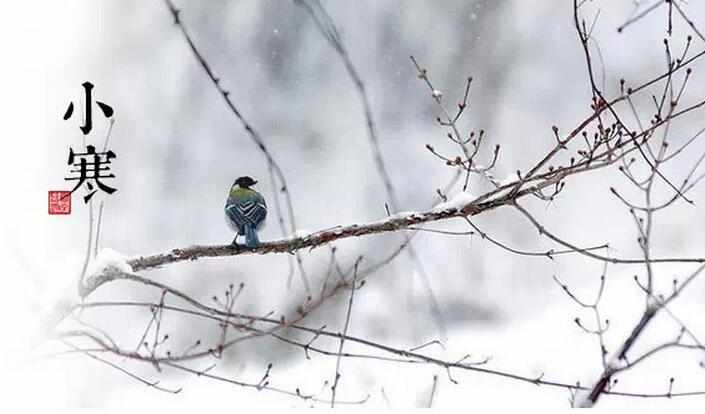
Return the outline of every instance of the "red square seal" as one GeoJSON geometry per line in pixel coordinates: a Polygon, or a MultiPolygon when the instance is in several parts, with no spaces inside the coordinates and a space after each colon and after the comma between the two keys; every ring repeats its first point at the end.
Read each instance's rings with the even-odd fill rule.
{"type": "Polygon", "coordinates": [[[48,213],[51,215],[67,215],[71,213],[71,191],[48,191],[48,213]]]}

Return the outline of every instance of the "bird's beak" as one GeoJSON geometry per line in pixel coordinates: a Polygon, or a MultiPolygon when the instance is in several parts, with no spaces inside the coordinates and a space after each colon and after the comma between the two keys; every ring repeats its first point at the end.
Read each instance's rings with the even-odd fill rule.
{"type": "Polygon", "coordinates": [[[259,182],[255,180],[254,181],[253,185],[257,184],[259,182]]]}

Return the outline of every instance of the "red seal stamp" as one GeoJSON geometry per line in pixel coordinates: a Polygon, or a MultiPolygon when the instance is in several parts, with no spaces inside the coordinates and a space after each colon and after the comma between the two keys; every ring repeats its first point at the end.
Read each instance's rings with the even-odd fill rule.
{"type": "Polygon", "coordinates": [[[48,191],[48,213],[51,215],[67,215],[71,213],[71,191],[48,191]]]}

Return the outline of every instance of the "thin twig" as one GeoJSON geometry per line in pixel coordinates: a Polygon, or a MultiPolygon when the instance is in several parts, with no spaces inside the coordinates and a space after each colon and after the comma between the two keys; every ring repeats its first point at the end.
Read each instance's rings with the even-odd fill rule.
{"type": "Polygon", "coordinates": [[[351,286],[351,290],[347,310],[343,333],[340,339],[338,350],[338,356],[336,362],[335,376],[331,388],[331,408],[334,408],[337,388],[339,380],[341,376],[340,369],[342,352],[345,339],[350,324],[353,302],[354,294],[356,289],[356,285],[358,272],[358,267],[362,257],[359,257],[356,261],[351,286]]]}

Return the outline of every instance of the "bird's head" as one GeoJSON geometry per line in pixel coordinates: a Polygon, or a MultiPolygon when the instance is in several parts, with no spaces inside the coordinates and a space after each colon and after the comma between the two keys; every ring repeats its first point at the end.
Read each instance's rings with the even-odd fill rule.
{"type": "Polygon", "coordinates": [[[243,176],[236,179],[233,185],[237,185],[242,188],[248,188],[256,184],[258,182],[249,176],[243,176]]]}

